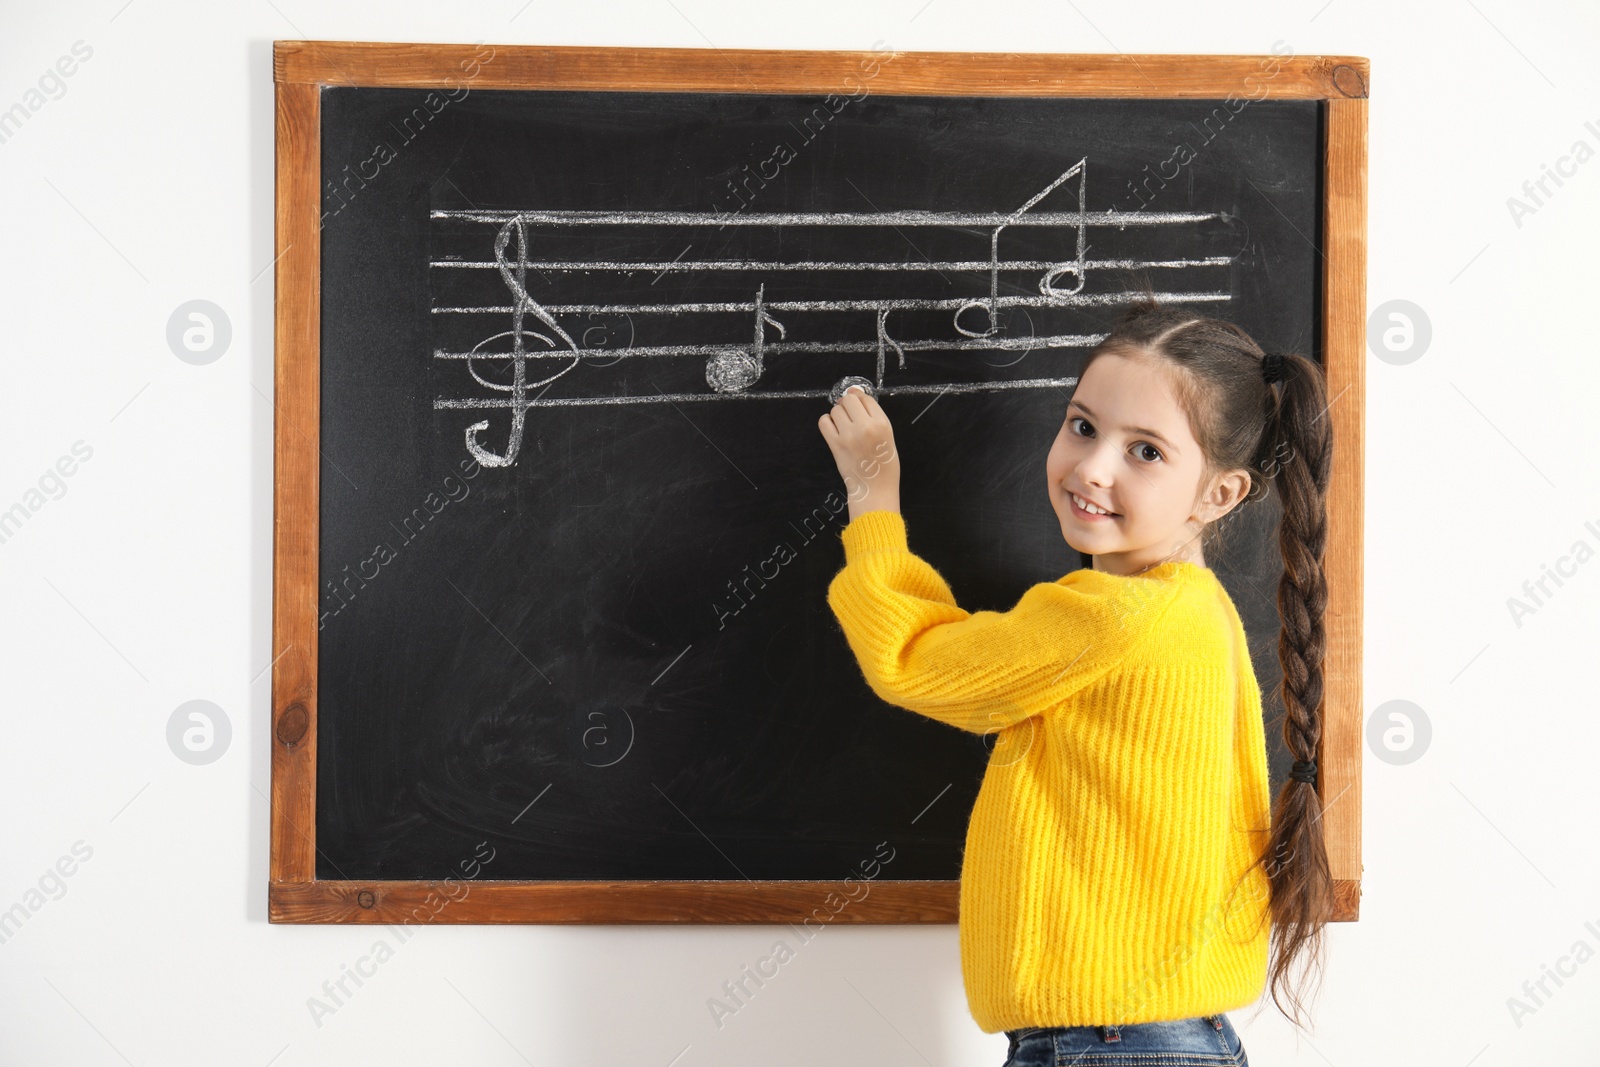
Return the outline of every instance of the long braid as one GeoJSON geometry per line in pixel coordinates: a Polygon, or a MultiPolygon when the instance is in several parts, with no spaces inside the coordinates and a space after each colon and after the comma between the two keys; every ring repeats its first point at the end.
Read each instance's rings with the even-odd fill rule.
{"type": "MultiPolygon", "coordinates": [[[[1286,355],[1287,378],[1274,389],[1264,440],[1270,450],[1268,470],[1282,505],[1278,542],[1284,566],[1277,597],[1280,618],[1279,659],[1282,670],[1283,734],[1285,745],[1296,761],[1309,762],[1318,758],[1324,718],[1325,615],[1329,596],[1323,562],[1327,536],[1326,494],[1331,470],[1332,438],[1320,368],[1300,355],[1286,355]]],[[[1270,973],[1273,998],[1283,1012],[1282,991],[1291,1005],[1290,1015],[1298,1023],[1302,1002],[1289,983],[1290,964],[1306,949],[1308,965],[1317,961],[1322,946],[1321,929],[1333,912],[1333,886],[1322,821],[1322,802],[1315,784],[1292,777],[1285,781],[1276,800],[1266,867],[1272,886],[1273,934],[1278,946],[1270,973]]]]}

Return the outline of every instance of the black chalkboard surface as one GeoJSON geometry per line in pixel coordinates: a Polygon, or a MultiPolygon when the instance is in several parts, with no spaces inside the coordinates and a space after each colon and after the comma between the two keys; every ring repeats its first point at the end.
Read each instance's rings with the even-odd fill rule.
{"type": "MultiPolygon", "coordinates": [[[[493,879],[840,879],[889,842],[893,879],[954,879],[989,742],[881,703],[866,686],[824,598],[842,559],[844,490],[815,425],[839,379],[856,374],[877,384],[903,459],[902,501],[912,548],[942,571],[965,609],[1008,609],[1028,586],[1088,564],[1063,543],[1043,485],[1044,460],[1085,353],[1126,304],[1131,269],[1166,293],[1236,321],[1266,346],[1318,355],[1321,142],[1318,101],[971,97],[478,89],[452,98],[430,89],[322,87],[319,593],[315,831],[317,879],[425,879],[443,877],[490,840],[493,879]]],[[[1276,556],[1267,513],[1243,516],[1216,568],[1245,617],[1264,694],[1276,689],[1276,556]]]]}

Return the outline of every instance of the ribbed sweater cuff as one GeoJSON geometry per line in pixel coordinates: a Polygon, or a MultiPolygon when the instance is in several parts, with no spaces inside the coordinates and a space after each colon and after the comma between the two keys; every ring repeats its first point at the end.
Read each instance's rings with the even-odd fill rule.
{"type": "Polygon", "coordinates": [[[848,523],[841,534],[847,562],[871,552],[889,550],[908,550],[907,534],[901,512],[882,509],[877,509],[862,513],[848,523]]]}

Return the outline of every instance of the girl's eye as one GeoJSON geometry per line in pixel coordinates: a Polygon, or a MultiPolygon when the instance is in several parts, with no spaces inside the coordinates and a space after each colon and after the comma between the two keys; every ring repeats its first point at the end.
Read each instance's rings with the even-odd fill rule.
{"type": "Polygon", "coordinates": [[[1142,458],[1149,462],[1154,462],[1163,458],[1159,450],[1154,446],[1148,443],[1142,443],[1136,447],[1140,453],[1142,458]],[[1153,456],[1148,456],[1142,455],[1145,449],[1154,454],[1153,456]]]}
{"type": "MultiPolygon", "coordinates": [[[[1081,423],[1085,426],[1088,426],[1087,422],[1081,417],[1070,417],[1068,420],[1068,427],[1075,427],[1077,423],[1081,423]]],[[[1078,431],[1074,430],[1075,434],[1078,431]]]]}

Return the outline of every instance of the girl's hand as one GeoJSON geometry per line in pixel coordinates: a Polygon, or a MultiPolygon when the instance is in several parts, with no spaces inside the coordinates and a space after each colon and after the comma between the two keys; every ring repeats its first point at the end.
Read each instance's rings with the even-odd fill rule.
{"type": "Polygon", "coordinates": [[[871,510],[899,511],[900,470],[890,422],[875,399],[857,387],[851,387],[819,422],[819,428],[846,483],[850,518],[871,510]]]}

